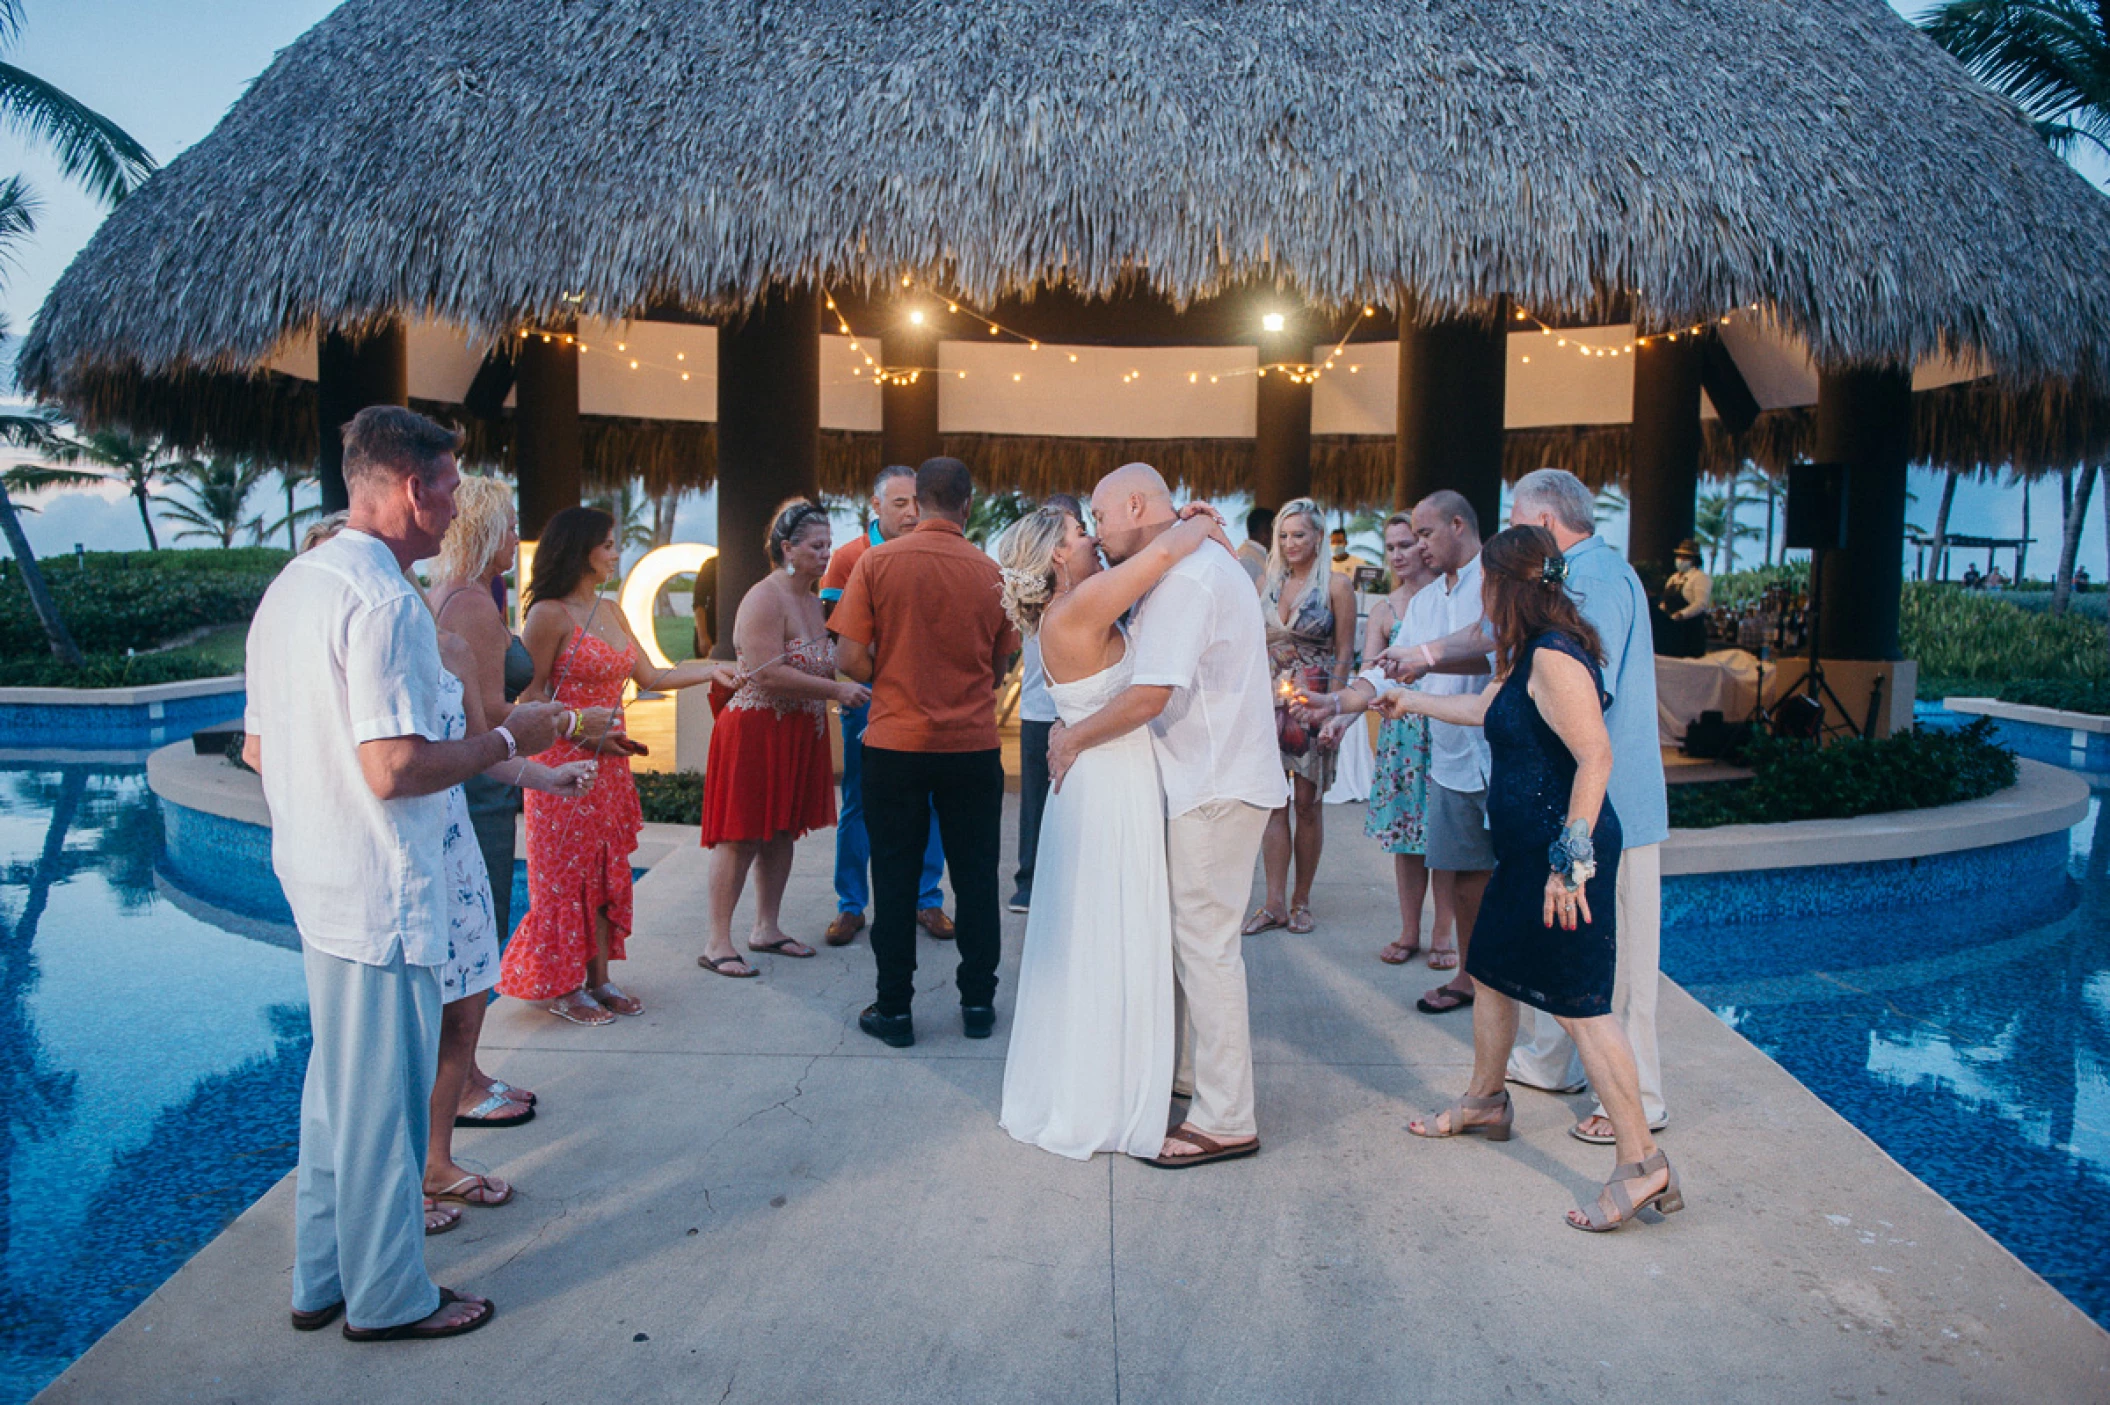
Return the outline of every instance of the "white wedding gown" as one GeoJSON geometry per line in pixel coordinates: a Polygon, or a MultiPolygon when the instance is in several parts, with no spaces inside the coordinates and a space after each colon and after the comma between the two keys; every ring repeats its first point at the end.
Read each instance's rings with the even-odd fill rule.
{"type": "MultiPolygon", "coordinates": [[[[1155,1157],[1164,1141],[1174,1068],[1174,986],[1163,794],[1149,730],[1141,728],[1079,755],[1058,792],[1050,793],[1042,821],[1004,1080],[1001,1124],[1014,1138],[1078,1160],[1104,1150],[1155,1157]]],[[[1061,720],[1074,726],[1125,690],[1134,670],[1126,651],[1116,664],[1074,684],[1048,683],[1061,720]]]]}

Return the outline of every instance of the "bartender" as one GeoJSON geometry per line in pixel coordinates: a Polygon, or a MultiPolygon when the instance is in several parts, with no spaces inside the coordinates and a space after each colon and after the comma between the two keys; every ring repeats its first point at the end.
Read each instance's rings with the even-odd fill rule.
{"type": "Polygon", "coordinates": [[[1675,571],[1666,581],[1658,601],[1654,629],[1656,653],[1672,657],[1699,658],[1706,654],[1706,613],[1711,603],[1711,579],[1700,567],[1700,553],[1694,540],[1686,539],[1674,552],[1675,571]]]}

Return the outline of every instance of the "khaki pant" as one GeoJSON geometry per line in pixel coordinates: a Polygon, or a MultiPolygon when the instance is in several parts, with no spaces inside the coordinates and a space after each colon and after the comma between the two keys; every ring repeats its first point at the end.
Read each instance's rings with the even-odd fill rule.
{"type": "Polygon", "coordinates": [[[1194,1090],[1188,1122],[1207,1136],[1236,1141],[1256,1136],[1247,986],[1241,934],[1255,863],[1269,812],[1238,800],[1208,802],[1171,820],[1168,826],[1168,873],[1172,906],[1177,1060],[1175,1086],[1194,1090]]]}
{"type": "MultiPolygon", "coordinates": [[[[1632,1046],[1644,1112],[1653,1127],[1667,1120],[1656,1026],[1660,947],[1660,844],[1622,851],[1616,885],[1616,970],[1611,1013],[1620,1020],[1632,1046]]],[[[1585,1082],[1582,1064],[1572,1042],[1552,1017],[1526,1007],[1521,1011],[1520,1040],[1509,1061],[1509,1077],[1537,1087],[1558,1089],[1579,1086],[1585,1082]]],[[[1602,1116],[1601,1100],[1594,1111],[1602,1116]]]]}

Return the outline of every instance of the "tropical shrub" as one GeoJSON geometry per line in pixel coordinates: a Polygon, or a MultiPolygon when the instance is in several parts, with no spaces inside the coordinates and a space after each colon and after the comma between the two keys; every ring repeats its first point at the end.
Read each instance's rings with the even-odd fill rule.
{"type": "Polygon", "coordinates": [[[2071,615],[2055,617],[1950,586],[1913,582],[1905,586],[1900,619],[1900,643],[1905,656],[1918,661],[1921,673],[1931,678],[1980,680],[2002,684],[2023,679],[2110,681],[2110,658],[2100,621],[2071,615]]]}
{"type": "Polygon", "coordinates": [[[2020,679],[2003,684],[1997,695],[1999,701],[2100,715],[2110,715],[2110,682],[2098,680],[2020,679]]]}
{"type": "Polygon", "coordinates": [[[187,651],[163,653],[85,655],[82,666],[77,670],[46,653],[0,658],[0,687],[55,687],[88,688],[129,687],[225,676],[234,671],[223,660],[187,651]]]}
{"type": "Polygon", "coordinates": [[[703,775],[695,772],[637,772],[634,776],[645,820],[649,822],[695,825],[700,824],[703,792],[703,775]]]}
{"type": "MultiPolygon", "coordinates": [[[[200,627],[245,623],[289,553],[272,548],[87,554],[76,559],[57,555],[44,563],[44,573],[60,612],[85,654],[121,655],[127,650],[147,651],[200,627]]],[[[47,641],[32,609],[20,572],[10,560],[0,562],[0,659],[23,660],[48,655],[47,641]]]]}
{"type": "Polygon", "coordinates": [[[1914,730],[1879,739],[1842,739],[1820,749],[1792,739],[1763,737],[1753,740],[1742,760],[1754,773],[1749,780],[1673,785],[1668,792],[1671,825],[1680,828],[1838,818],[1946,805],[1988,796],[2015,783],[2018,767],[2013,753],[1992,740],[1992,723],[1982,717],[1954,731],[1914,730]]]}

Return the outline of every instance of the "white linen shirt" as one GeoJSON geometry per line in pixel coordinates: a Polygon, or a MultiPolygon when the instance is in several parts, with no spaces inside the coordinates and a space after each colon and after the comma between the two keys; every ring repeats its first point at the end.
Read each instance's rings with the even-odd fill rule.
{"type": "MultiPolygon", "coordinates": [[[[1416,593],[1406,606],[1400,638],[1409,645],[1434,642],[1481,621],[1483,608],[1481,560],[1477,553],[1458,573],[1454,586],[1439,578],[1416,593]]],[[[1431,750],[1430,778],[1453,792],[1483,791],[1488,786],[1489,750],[1482,727],[1464,727],[1430,718],[1429,727],[1431,750]]],[[[1429,696],[1460,696],[1478,694],[1492,681],[1489,674],[1430,673],[1419,679],[1418,690],[1429,696]]]]}
{"type": "Polygon", "coordinates": [[[443,852],[446,793],[384,801],[373,793],[360,766],[358,748],[365,741],[413,735],[442,740],[437,633],[431,612],[408,584],[388,546],[366,533],[347,530],[290,562],[266,591],[248,633],[246,730],[261,741],[263,790],[272,820],[272,862],[303,940],[326,954],[367,965],[388,966],[399,951],[410,966],[439,966],[448,958],[447,888],[443,852]]]}
{"type": "Polygon", "coordinates": [[[1150,724],[1170,818],[1218,800],[1239,800],[1271,811],[1287,803],[1289,792],[1275,731],[1272,687],[1260,600],[1241,564],[1217,543],[1206,543],[1171,570],[1137,605],[1130,628],[1137,661],[1131,684],[1173,688],[1164,711],[1150,724]]]}

